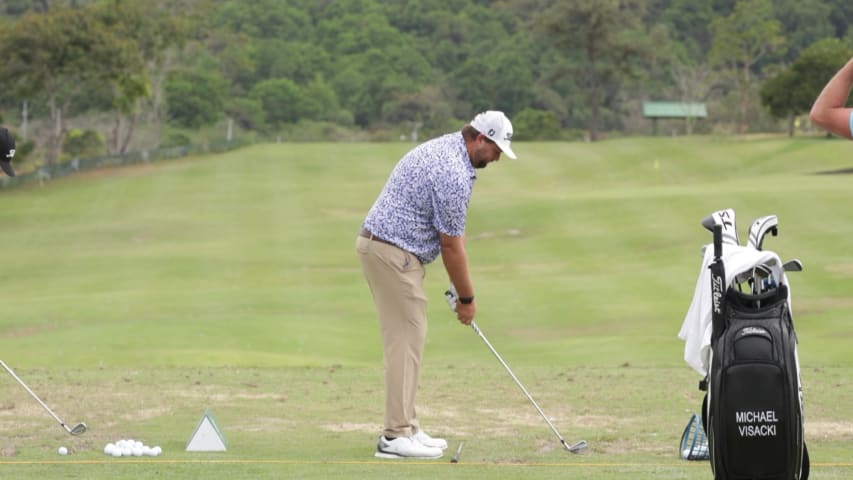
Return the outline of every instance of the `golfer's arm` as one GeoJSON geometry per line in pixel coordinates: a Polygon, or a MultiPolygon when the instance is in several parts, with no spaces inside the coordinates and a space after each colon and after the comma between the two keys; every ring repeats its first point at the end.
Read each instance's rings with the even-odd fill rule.
{"type": "Polygon", "coordinates": [[[844,107],[850,93],[850,89],[853,84],[853,59],[850,59],[846,65],[840,69],[826,85],[814,103],[810,113],[810,119],[816,124],[837,135],[847,138],[851,138],[850,114],[853,110],[844,107]]]}
{"type": "Polygon", "coordinates": [[[441,256],[450,280],[456,288],[457,294],[461,297],[467,297],[474,296],[474,291],[468,268],[468,262],[464,244],[464,236],[454,237],[443,234],[440,234],[440,240],[441,256]]]}

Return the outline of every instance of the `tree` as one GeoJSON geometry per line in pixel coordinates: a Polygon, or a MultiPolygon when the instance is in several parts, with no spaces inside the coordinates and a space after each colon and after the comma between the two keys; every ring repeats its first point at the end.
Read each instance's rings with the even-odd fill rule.
{"type": "MultiPolygon", "coordinates": [[[[706,65],[675,64],[670,72],[679,92],[680,100],[687,103],[700,102],[704,102],[710,95],[713,89],[711,69],[706,65]]],[[[688,117],[684,119],[686,128],[688,135],[692,132],[696,118],[688,117]]]]}
{"type": "Polygon", "coordinates": [[[97,132],[90,130],[85,130],[71,129],[65,139],[63,147],[63,154],[71,158],[77,157],[90,158],[100,156],[105,154],[105,145],[103,137],[97,132]]]}
{"type": "Polygon", "coordinates": [[[167,80],[165,88],[169,115],[171,121],[179,126],[189,128],[198,128],[213,123],[220,118],[224,110],[224,101],[227,90],[226,81],[220,76],[200,69],[174,72],[167,80]]]}
{"type": "Polygon", "coordinates": [[[513,117],[512,121],[514,126],[514,140],[554,140],[559,138],[560,127],[559,122],[556,116],[553,112],[528,108],[521,111],[513,117]]]}
{"type": "Polygon", "coordinates": [[[808,48],[795,60],[791,66],[766,82],[761,89],[761,101],[775,118],[787,118],[789,137],[794,135],[794,117],[807,113],[826,83],[835,73],[851,56],[851,49],[843,42],[834,38],[828,38],[817,42],[808,48]]]}
{"type": "Polygon", "coordinates": [[[249,130],[263,130],[265,126],[265,116],[262,104],[259,100],[245,97],[229,98],[226,103],[225,110],[228,117],[234,120],[239,127],[249,130]]]}
{"type": "Polygon", "coordinates": [[[714,34],[713,46],[709,55],[712,65],[726,69],[731,75],[738,101],[738,130],[743,133],[748,130],[748,122],[750,108],[756,93],[754,76],[759,62],[774,54],[782,53],[785,48],[785,39],[781,33],[781,24],[775,17],[770,0],[738,0],[731,15],[715,19],[712,23],[712,30],[714,34]]]}
{"type": "Polygon", "coordinates": [[[571,2],[557,1],[543,11],[534,21],[536,31],[567,57],[572,60],[564,74],[576,76],[581,82],[580,86],[587,91],[587,102],[589,109],[589,140],[597,141],[602,106],[607,96],[619,82],[639,72],[639,64],[650,50],[641,21],[646,4],[641,0],[577,0],[571,2]]]}
{"type": "Polygon", "coordinates": [[[50,120],[53,126],[47,137],[48,152],[47,161],[49,165],[55,164],[68,129],[68,112],[72,103],[81,93],[84,86],[95,85],[106,87],[114,80],[122,76],[131,60],[132,52],[130,43],[110,32],[94,13],[93,7],[79,8],[54,8],[43,14],[27,14],[9,28],[0,32],[0,43],[5,55],[0,65],[0,82],[21,98],[31,98],[41,93],[47,96],[50,120]]]}
{"type": "Polygon", "coordinates": [[[473,113],[493,109],[499,109],[510,115],[521,110],[529,105],[532,99],[533,73],[534,66],[530,57],[526,55],[522,46],[527,43],[520,35],[490,46],[487,55],[471,55],[453,74],[454,85],[460,92],[459,96],[469,107],[469,111],[473,113]]]}
{"type": "Polygon", "coordinates": [[[831,9],[830,20],[835,29],[835,36],[838,38],[846,37],[850,29],[849,27],[853,22],[853,3],[848,0],[826,0],[831,9]]]}
{"type": "MultiPolygon", "coordinates": [[[[430,81],[432,70],[428,61],[418,50],[414,39],[392,27],[377,5],[366,1],[369,12],[360,14],[347,13],[337,17],[325,18],[318,22],[316,34],[320,45],[330,52],[335,66],[334,78],[328,79],[343,107],[353,113],[357,125],[364,126],[381,121],[383,108],[400,94],[417,92],[422,86],[430,81]]],[[[351,6],[351,2],[335,2],[333,10],[351,6]]]]}
{"type": "Polygon", "coordinates": [[[797,83],[797,75],[793,70],[789,69],[781,72],[764,83],[760,91],[762,105],[767,106],[772,116],[779,119],[786,118],[788,125],[788,135],[793,137],[794,131],[794,119],[797,114],[801,113],[801,107],[797,105],[796,95],[797,83]]]}
{"type": "Polygon", "coordinates": [[[438,80],[435,84],[423,86],[419,92],[413,93],[403,93],[396,96],[392,101],[387,103],[383,109],[383,122],[392,125],[399,125],[411,131],[411,139],[416,140],[419,131],[430,134],[443,131],[453,120],[453,109],[447,98],[448,94],[443,91],[444,81],[438,80]]]}
{"type": "Polygon", "coordinates": [[[255,82],[271,78],[288,78],[300,84],[305,84],[310,82],[319,74],[325,77],[334,73],[333,63],[328,52],[317,45],[309,42],[293,41],[287,41],[278,38],[264,39],[253,42],[258,46],[253,56],[256,65],[255,82]]]}
{"type": "Polygon", "coordinates": [[[662,13],[661,20],[669,26],[674,38],[685,50],[686,57],[695,59],[704,57],[711,48],[712,36],[710,29],[711,22],[715,14],[712,3],[706,0],[673,0],[662,13]]]}
{"type": "Polygon", "coordinates": [[[818,40],[832,36],[835,30],[830,20],[831,8],[825,0],[774,0],[774,14],[781,24],[781,31],[785,34],[787,46],[785,61],[789,63],[796,59],[804,49],[818,40]]]}
{"type": "Polygon", "coordinates": [[[339,69],[334,79],[330,82],[333,86],[342,106],[353,113],[356,123],[361,126],[367,126],[380,120],[386,104],[402,94],[416,92],[426,83],[430,72],[429,65],[423,57],[414,50],[397,45],[383,48],[372,48],[362,53],[345,56],[339,60],[339,69]]]}
{"type": "Polygon", "coordinates": [[[290,2],[278,0],[229,0],[219,8],[213,20],[216,27],[225,27],[234,32],[244,33],[252,38],[277,38],[289,40],[306,40],[311,21],[305,10],[292,6],[290,2]]]}
{"type": "Polygon", "coordinates": [[[299,108],[301,93],[299,87],[291,80],[284,78],[276,78],[263,81],[254,86],[250,96],[260,102],[265,114],[266,121],[270,124],[276,126],[286,123],[295,123],[301,118],[299,108]]]}
{"type": "MultiPolygon", "coordinates": [[[[114,123],[109,142],[110,153],[121,154],[126,152],[142,109],[142,99],[160,100],[162,71],[167,61],[169,49],[180,44],[184,38],[178,18],[165,8],[151,9],[151,5],[121,0],[105,4],[99,12],[101,21],[118,36],[131,44],[131,49],[135,54],[130,57],[128,63],[112,83],[112,89],[114,112],[114,123]],[[152,85],[152,78],[158,82],[152,85]]],[[[155,121],[159,121],[159,104],[154,104],[152,108],[155,121]]]]}
{"type": "Polygon", "coordinates": [[[213,56],[216,70],[229,82],[229,95],[245,97],[255,83],[271,77],[268,70],[261,70],[257,60],[259,41],[251,38],[244,34],[220,29],[206,32],[204,42],[191,43],[183,56],[188,64],[197,64],[203,61],[207,62],[213,56]]]}
{"type": "Polygon", "coordinates": [[[304,118],[310,120],[333,120],[339,111],[339,102],[334,89],[319,75],[305,85],[300,86],[300,94],[297,107],[300,118],[304,118]]]}

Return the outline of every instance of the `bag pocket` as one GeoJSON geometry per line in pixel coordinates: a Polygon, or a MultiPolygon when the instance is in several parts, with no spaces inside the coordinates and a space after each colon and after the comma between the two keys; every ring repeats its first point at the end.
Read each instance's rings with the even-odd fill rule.
{"type": "MultiPolygon", "coordinates": [[[[770,363],[747,363],[731,365],[725,372],[719,401],[725,402],[726,417],[721,419],[727,472],[734,478],[773,478],[786,472],[787,460],[790,456],[788,439],[789,433],[786,379],[783,370],[777,365],[770,363]]],[[[760,348],[749,352],[764,357],[766,350],[760,348]]],[[[758,342],[759,336],[750,336],[749,343],[758,342]]]]}

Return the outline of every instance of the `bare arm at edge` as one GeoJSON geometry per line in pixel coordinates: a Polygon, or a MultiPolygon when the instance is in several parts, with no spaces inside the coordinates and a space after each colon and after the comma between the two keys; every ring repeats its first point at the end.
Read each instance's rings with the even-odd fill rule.
{"type": "MultiPolygon", "coordinates": [[[[474,296],[474,291],[469,272],[467,256],[464,244],[464,235],[457,237],[450,236],[440,233],[440,242],[441,256],[450,280],[456,288],[459,297],[470,297],[474,296]]],[[[457,302],[457,319],[463,324],[468,325],[473,321],[476,310],[476,303],[464,304],[457,302]]]]}
{"type": "Polygon", "coordinates": [[[851,108],[846,108],[845,104],[850,93],[850,89],[853,84],[853,58],[851,58],[828,82],[814,103],[810,113],[810,118],[814,123],[835,134],[847,138],[851,138],[850,122],[851,108]]]}

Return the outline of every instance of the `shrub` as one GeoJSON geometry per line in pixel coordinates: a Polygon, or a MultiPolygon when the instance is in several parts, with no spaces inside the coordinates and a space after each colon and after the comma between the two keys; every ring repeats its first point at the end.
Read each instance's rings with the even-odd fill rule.
{"type": "Polygon", "coordinates": [[[514,133],[513,140],[556,140],[560,138],[560,126],[559,121],[554,113],[549,111],[526,108],[512,118],[513,128],[514,133]]]}
{"type": "Polygon", "coordinates": [[[100,134],[92,130],[71,129],[65,138],[62,148],[63,154],[62,158],[65,160],[76,158],[92,158],[102,156],[107,153],[105,138],[100,134]]]}

